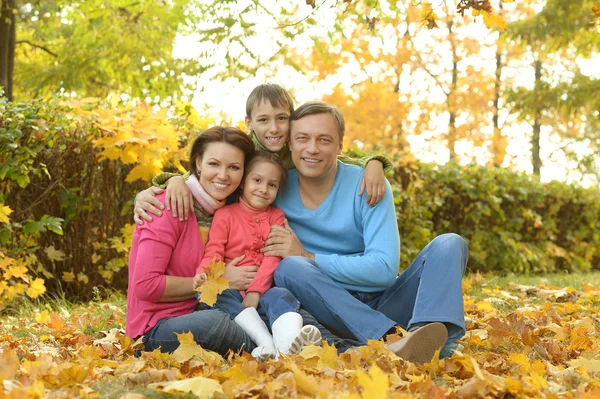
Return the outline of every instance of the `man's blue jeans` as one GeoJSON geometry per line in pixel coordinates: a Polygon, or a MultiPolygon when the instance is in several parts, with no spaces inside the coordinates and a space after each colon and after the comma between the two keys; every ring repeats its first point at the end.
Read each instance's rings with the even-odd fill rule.
{"type": "MultiPolygon", "coordinates": [[[[283,314],[289,312],[298,312],[300,307],[300,303],[293,295],[290,291],[284,288],[277,287],[273,287],[260,296],[259,304],[257,311],[262,317],[266,316],[269,322],[268,325],[272,326],[273,322],[283,314]]],[[[243,298],[239,291],[228,289],[217,296],[217,301],[214,307],[222,310],[230,314],[233,319],[245,308],[242,304],[243,298]]]]}
{"type": "Polygon", "coordinates": [[[463,238],[455,234],[445,234],[437,237],[424,248],[413,263],[399,276],[391,287],[381,292],[369,293],[348,291],[340,286],[320,269],[316,263],[304,257],[287,257],[279,264],[274,277],[276,285],[290,290],[306,310],[327,328],[346,337],[353,338],[365,345],[369,340],[382,338],[395,324],[407,329],[416,323],[433,322],[443,322],[448,329],[449,337],[447,342],[453,342],[465,334],[463,297],[461,280],[465,272],[468,256],[468,246],[463,238]]]}

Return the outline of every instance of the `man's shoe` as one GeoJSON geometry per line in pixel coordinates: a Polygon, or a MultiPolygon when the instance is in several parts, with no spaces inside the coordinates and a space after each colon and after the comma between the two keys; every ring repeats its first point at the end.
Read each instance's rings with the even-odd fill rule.
{"type": "Polygon", "coordinates": [[[422,364],[431,362],[437,350],[442,348],[446,343],[448,336],[447,329],[443,323],[435,322],[425,325],[408,334],[407,336],[400,340],[387,345],[389,349],[402,359],[418,364],[422,364]]]}

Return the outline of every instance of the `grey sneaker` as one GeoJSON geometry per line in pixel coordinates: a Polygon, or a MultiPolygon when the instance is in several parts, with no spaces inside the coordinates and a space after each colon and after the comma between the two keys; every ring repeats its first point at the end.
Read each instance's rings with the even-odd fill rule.
{"type": "Polygon", "coordinates": [[[387,345],[389,349],[402,359],[418,364],[430,363],[436,351],[444,346],[447,340],[448,333],[444,323],[434,322],[419,328],[402,339],[387,345]]]}

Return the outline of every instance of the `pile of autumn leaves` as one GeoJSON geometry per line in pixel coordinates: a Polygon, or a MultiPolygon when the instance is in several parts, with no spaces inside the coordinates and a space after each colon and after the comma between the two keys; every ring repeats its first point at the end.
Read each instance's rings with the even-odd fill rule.
{"type": "Polygon", "coordinates": [[[0,390],[0,398],[71,397],[97,397],[138,398],[188,394],[188,397],[266,398],[287,397],[358,398],[387,398],[420,397],[434,398],[517,397],[600,398],[600,288],[585,284],[579,292],[571,288],[512,285],[503,289],[486,285],[478,274],[465,280],[466,314],[472,320],[466,337],[461,341],[466,350],[449,359],[439,360],[420,366],[405,362],[386,350],[382,342],[374,341],[368,345],[338,356],[334,347],[306,347],[301,354],[259,364],[246,354],[222,357],[195,344],[190,334],[180,335],[180,348],[171,355],[155,352],[134,356],[135,343],[124,336],[122,329],[108,329],[102,338],[88,335],[90,325],[124,325],[124,309],[104,302],[69,314],[65,309],[37,311],[30,319],[6,318],[0,320],[0,376],[4,385],[0,390]],[[108,312],[110,320],[102,319],[108,312]]]}

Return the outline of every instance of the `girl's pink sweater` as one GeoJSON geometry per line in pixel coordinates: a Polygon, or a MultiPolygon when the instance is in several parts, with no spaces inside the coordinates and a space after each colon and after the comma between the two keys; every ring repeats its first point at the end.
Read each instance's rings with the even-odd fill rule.
{"type": "MultiPolygon", "coordinates": [[[[154,221],[136,226],[133,236],[129,259],[129,281],[127,305],[126,335],[132,338],[136,338],[144,334],[157,324],[163,318],[185,315],[194,311],[197,301],[192,295],[188,300],[160,303],[159,300],[163,294],[166,284],[166,276],[193,277],[204,252],[204,247],[195,215],[191,213],[187,221],[180,221],[172,216],[171,212],[164,212],[161,217],[154,216],[154,221]]],[[[156,197],[165,204],[165,193],[156,197]]],[[[192,283],[190,278],[190,288],[192,283]]]]}
{"type": "Polygon", "coordinates": [[[236,266],[257,265],[259,269],[246,292],[258,292],[262,295],[273,285],[273,275],[281,259],[280,257],[266,256],[260,251],[264,246],[272,225],[284,225],[285,213],[276,207],[269,207],[265,210],[259,210],[252,207],[241,199],[239,203],[228,205],[216,211],[209,233],[209,240],[206,246],[204,256],[196,272],[200,274],[213,258],[228,263],[235,258],[245,254],[245,258],[236,266]]]}

